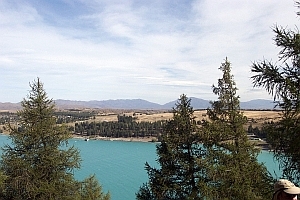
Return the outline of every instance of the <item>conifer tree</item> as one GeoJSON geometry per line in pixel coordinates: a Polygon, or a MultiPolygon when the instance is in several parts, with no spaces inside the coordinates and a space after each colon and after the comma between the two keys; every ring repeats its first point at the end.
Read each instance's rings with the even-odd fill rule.
{"type": "Polygon", "coordinates": [[[91,176],[90,176],[83,181],[82,184],[81,192],[80,196],[81,196],[80,200],[110,200],[110,194],[108,193],[105,194],[102,190],[102,187],[97,180],[95,176],[95,175],[91,176]]]}
{"type": "Polygon", "coordinates": [[[218,96],[218,100],[211,103],[211,107],[207,111],[209,120],[203,122],[201,136],[203,139],[203,143],[206,148],[207,153],[205,159],[201,161],[204,162],[206,179],[202,179],[199,183],[201,192],[205,199],[228,199],[232,200],[237,199],[271,199],[272,189],[272,179],[264,166],[257,161],[258,150],[249,141],[243,126],[246,122],[246,117],[240,112],[239,97],[236,93],[237,91],[236,85],[231,74],[231,69],[230,62],[226,59],[219,69],[223,72],[222,78],[218,79],[218,85],[213,87],[213,92],[218,96]]]}
{"type": "Polygon", "coordinates": [[[4,188],[4,195],[3,199],[34,199],[38,200],[57,199],[82,199],[81,195],[85,189],[80,182],[75,180],[72,172],[80,167],[80,159],[79,152],[74,146],[68,147],[68,140],[71,136],[69,130],[64,126],[57,126],[54,116],[54,104],[52,100],[48,98],[41,82],[38,78],[37,80],[30,84],[31,90],[28,96],[21,103],[23,109],[17,112],[21,121],[15,126],[10,125],[10,138],[13,144],[4,146],[0,168],[6,177],[4,188]]]}
{"type": "Polygon", "coordinates": [[[153,168],[146,162],[146,168],[150,181],[142,186],[136,196],[140,200],[149,200],[153,199],[157,200],[164,199],[176,199],[180,200],[189,199],[199,199],[199,192],[198,183],[201,171],[201,169],[197,163],[197,158],[201,157],[203,152],[202,146],[197,138],[197,128],[194,115],[193,114],[193,109],[190,104],[191,100],[186,97],[186,95],[181,95],[179,100],[178,100],[175,108],[173,108],[173,119],[168,122],[164,130],[161,143],[157,145],[158,164],[160,165],[160,168],[153,168]]]}
{"type": "MultiPolygon", "coordinates": [[[[271,124],[265,126],[263,130],[267,132],[267,140],[271,145],[274,151],[275,155],[280,164],[280,170],[282,168],[283,176],[294,182],[300,182],[300,151],[299,147],[300,139],[299,135],[300,131],[300,36],[299,29],[293,30],[276,25],[273,29],[275,35],[274,40],[276,45],[281,49],[278,55],[278,61],[274,63],[265,59],[261,61],[254,62],[251,67],[252,72],[256,74],[251,77],[255,87],[260,87],[265,88],[268,93],[273,96],[275,104],[282,111],[280,120],[271,124]]],[[[300,1],[295,2],[299,9],[300,5],[300,1]]],[[[297,15],[300,15],[298,11],[297,15]]]]}

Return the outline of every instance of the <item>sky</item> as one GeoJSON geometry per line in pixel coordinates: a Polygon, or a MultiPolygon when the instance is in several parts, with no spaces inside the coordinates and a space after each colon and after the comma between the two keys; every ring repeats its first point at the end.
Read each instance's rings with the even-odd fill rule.
{"type": "Polygon", "coordinates": [[[147,0],[25,0],[0,0],[0,102],[19,102],[29,94],[29,84],[39,77],[49,97],[53,99],[80,100],[84,101],[118,99],[141,99],[162,104],[178,99],[181,94],[213,101],[217,96],[212,93],[212,85],[217,84],[218,78],[222,77],[222,72],[218,69],[226,57],[231,63],[232,71],[241,101],[247,101],[255,99],[273,99],[264,89],[253,88],[251,68],[252,63],[265,59],[277,62],[279,49],[273,42],[274,34],[272,29],[276,24],[294,30],[299,23],[299,17],[295,14],[298,10],[293,0],[147,0]]]}

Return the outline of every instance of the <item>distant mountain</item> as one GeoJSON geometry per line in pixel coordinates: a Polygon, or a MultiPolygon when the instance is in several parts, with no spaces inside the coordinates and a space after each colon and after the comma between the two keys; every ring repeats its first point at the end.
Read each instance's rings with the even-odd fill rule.
{"type": "MultiPolygon", "coordinates": [[[[87,108],[110,109],[124,109],[157,110],[163,110],[161,109],[167,110],[172,109],[176,105],[177,100],[161,105],[156,103],[154,103],[141,99],[126,99],[110,100],[96,101],[98,100],[90,101],[79,101],[65,100],[59,99],[55,100],[56,106],[61,109],[78,109],[87,108]]],[[[259,99],[249,101],[240,103],[242,109],[273,109],[274,105],[272,101],[259,99]]],[[[191,97],[191,104],[194,109],[204,109],[209,108],[210,104],[208,100],[201,99],[199,98],[191,97]]],[[[17,110],[21,108],[19,103],[0,103],[0,110],[17,110]]]]}
{"type": "MultiPolygon", "coordinates": [[[[194,109],[205,109],[209,107],[210,105],[209,101],[207,100],[197,98],[193,97],[191,97],[191,104],[194,109]]],[[[171,109],[171,108],[175,107],[175,105],[177,101],[177,100],[173,101],[172,101],[163,105],[163,108],[167,109],[171,109]]]]}
{"type": "MultiPolygon", "coordinates": [[[[172,101],[162,105],[144,100],[140,99],[120,99],[116,100],[112,100],[94,101],[81,101],[59,100],[55,100],[57,106],[65,109],[67,105],[70,108],[87,108],[118,109],[149,109],[158,110],[163,109],[168,110],[174,108],[177,100],[172,101]]],[[[274,105],[272,101],[260,99],[255,99],[257,100],[253,100],[245,102],[241,102],[240,105],[242,109],[273,109],[274,105]]],[[[191,97],[191,104],[194,109],[205,109],[211,106],[208,100],[201,99],[199,98],[191,97]]]]}
{"type": "Polygon", "coordinates": [[[0,110],[7,111],[5,110],[10,111],[15,111],[20,109],[21,108],[21,104],[19,103],[12,103],[8,102],[2,103],[0,101],[0,110]]]}
{"type": "Polygon", "coordinates": [[[246,102],[242,102],[240,103],[240,107],[243,109],[274,109],[275,104],[274,103],[273,101],[261,99],[254,99],[256,100],[251,100],[246,102]]]}
{"type": "Polygon", "coordinates": [[[69,108],[75,108],[73,107],[82,108],[92,108],[113,109],[161,109],[161,105],[159,104],[140,99],[120,99],[116,100],[111,100],[95,101],[97,100],[89,101],[80,101],[60,100],[55,100],[55,102],[57,106],[62,108],[66,108],[66,106],[69,106],[69,108]]]}

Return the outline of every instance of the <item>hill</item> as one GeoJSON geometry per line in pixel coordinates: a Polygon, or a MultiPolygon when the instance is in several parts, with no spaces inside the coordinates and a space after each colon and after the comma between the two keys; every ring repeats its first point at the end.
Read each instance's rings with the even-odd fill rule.
{"type": "MultiPolygon", "coordinates": [[[[58,107],[64,107],[68,106],[74,108],[74,106],[88,108],[114,109],[140,109],[144,110],[148,109],[153,110],[168,110],[174,107],[177,100],[172,101],[162,105],[141,99],[119,99],[118,100],[114,100],[92,101],[80,101],[58,100],[55,101],[58,107]]],[[[240,103],[242,109],[273,109],[274,105],[272,101],[259,99],[249,101],[240,103]]],[[[191,97],[191,104],[194,109],[207,109],[210,105],[209,100],[200,99],[200,98],[191,97]]]]}
{"type": "MultiPolygon", "coordinates": [[[[88,101],[81,101],[65,100],[59,99],[55,100],[56,106],[60,109],[81,109],[85,108],[98,109],[128,109],[151,110],[169,110],[175,106],[176,100],[167,103],[163,105],[151,102],[141,99],[126,99],[108,100],[96,101],[98,100],[88,101]]],[[[242,109],[273,109],[274,105],[272,101],[259,99],[249,101],[240,103],[242,109]]],[[[208,100],[201,99],[199,98],[191,97],[191,103],[194,109],[204,109],[209,108],[210,104],[208,100]]],[[[0,110],[17,110],[21,108],[20,103],[11,103],[7,102],[5,103],[0,103],[0,110]]]]}

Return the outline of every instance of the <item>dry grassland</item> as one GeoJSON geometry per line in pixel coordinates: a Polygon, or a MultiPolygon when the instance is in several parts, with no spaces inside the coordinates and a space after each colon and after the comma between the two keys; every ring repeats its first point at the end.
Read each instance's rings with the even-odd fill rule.
{"type": "MultiPolygon", "coordinates": [[[[121,111],[119,110],[117,111],[101,112],[93,119],[87,120],[90,122],[114,121],[118,120],[117,115],[123,115],[135,117],[137,122],[147,121],[148,122],[152,122],[162,120],[167,120],[172,119],[173,115],[171,112],[157,111],[121,111]]],[[[248,123],[244,126],[246,130],[251,123],[253,127],[260,128],[265,122],[276,121],[280,119],[280,111],[254,111],[246,110],[242,112],[248,119],[248,123]]],[[[194,115],[197,121],[204,119],[207,119],[206,110],[194,111],[194,115]]],[[[153,140],[153,138],[129,138],[125,139],[115,138],[110,140],[138,141],[143,142],[148,142],[153,140]]],[[[262,148],[267,149],[269,145],[263,141],[255,141],[256,144],[262,148]]],[[[75,122],[68,124],[74,126],[75,122]]],[[[3,131],[3,125],[0,125],[0,127],[3,131]]],[[[100,139],[102,138],[97,138],[100,139]]]]}
{"type": "MultiPolygon", "coordinates": [[[[244,115],[245,116],[246,116],[248,120],[248,124],[252,123],[255,127],[256,126],[260,127],[263,123],[273,121],[278,121],[280,118],[280,111],[264,111],[244,110],[246,111],[242,111],[244,115]]],[[[162,120],[168,120],[172,118],[173,114],[170,112],[161,112],[157,111],[150,114],[148,112],[144,112],[140,111],[141,112],[128,112],[120,113],[123,115],[135,117],[137,122],[147,121],[148,122],[152,122],[162,120]]],[[[108,114],[97,115],[95,119],[92,121],[117,121],[117,117],[119,113],[106,113],[108,114]]],[[[195,111],[194,114],[197,120],[207,119],[206,112],[206,110],[201,110],[199,111],[195,111]]]]}
{"type": "MultiPolygon", "coordinates": [[[[134,112],[134,111],[121,112],[119,111],[115,112],[111,111],[112,112],[103,112],[99,113],[94,119],[87,120],[91,122],[113,121],[118,121],[117,116],[119,115],[123,115],[135,117],[137,122],[147,121],[148,122],[152,122],[162,120],[167,120],[171,119],[174,115],[170,112],[158,111],[138,111],[134,112]]],[[[248,119],[248,123],[245,125],[248,126],[251,122],[254,127],[261,127],[262,124],[266,122],[272,121],[276,121],[280,119],[280,112],[278,111],[252,111],[247,110],[243,111],[243,113],[248,119]]],[[[204,119],[207,119],[206,112],[206,110],[201,110],[199,111],[195,111],[194,113],[194,117],[195,115],[197,121],[204,119]]],[[[72,123],[68,125],[74,125],[74,123],[72,123]]],[[[3,128],[2,125],[0,125],[0,128],[3,128]]]]}

